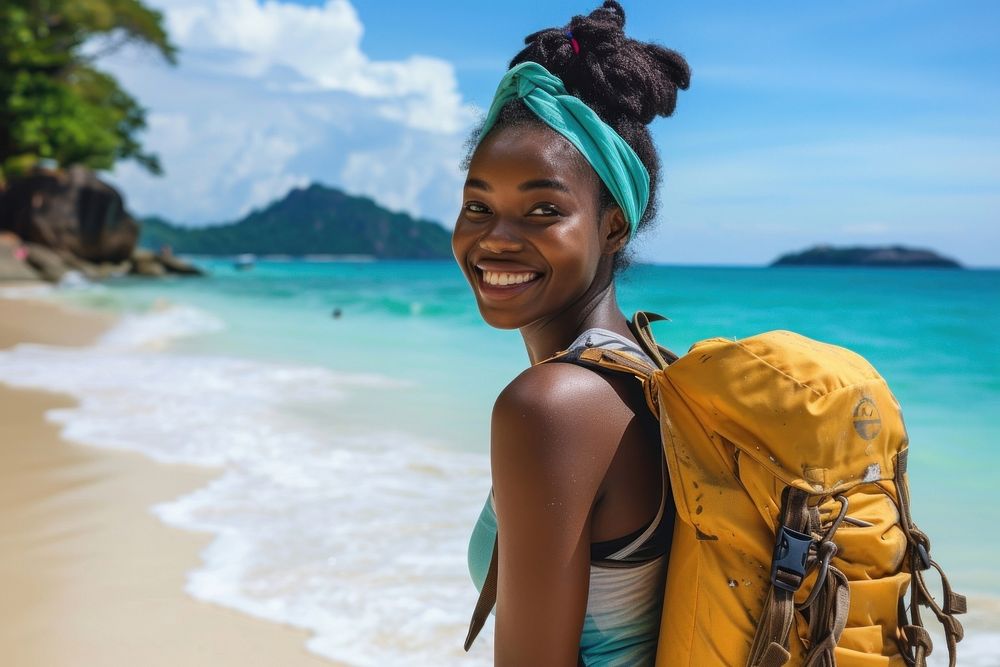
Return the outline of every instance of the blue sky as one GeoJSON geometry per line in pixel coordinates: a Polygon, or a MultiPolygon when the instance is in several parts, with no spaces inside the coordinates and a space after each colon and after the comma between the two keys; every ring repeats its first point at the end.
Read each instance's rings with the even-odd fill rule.
{"type": "MultiPolygon", "coordinates": [[[[655,120],[651,128],[665,167],[657,229],[639,239],[641,258],[662,263],[761,264],[781,253],[818,243],[851,244],[897,243],[933,248],[972,266],[1000,266],[1000,39],[1000,2],[691,3],[626,1],[627,33],[634,38],[657,41],[684,54],[693,69],[691,89],[681,92],[674,117],[655,120]]],[[[168,175],[156,180],[125,162],[111,176],[138,215],[159,214],[188,225],[231,220],[284,194],[289,189],[315,180],[372,197],[388,207],[452,225],[460,203],[462,175],[457,166],[467,131],[489,103],[496,84],[526,34],[592,10],[598,2],[409,3],[380,0],[277,2],[249,0],[148,0],[166,13],[169,30],[181,49],[180,66],[170,69],[145,52],[122,52],[103,62],[149,110],[148,146],[160,154],[168,175]]]]}

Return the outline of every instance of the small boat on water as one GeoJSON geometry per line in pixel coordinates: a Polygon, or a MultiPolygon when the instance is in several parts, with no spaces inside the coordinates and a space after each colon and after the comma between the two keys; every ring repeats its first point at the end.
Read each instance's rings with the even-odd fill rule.
{"type": "Polygon", "coordinates": [[[238,270],[247,270],[251,269],[255,266],[256,256],[251,253],[245,253],[236,256],[234,260],[234,267],[238,270]]]}

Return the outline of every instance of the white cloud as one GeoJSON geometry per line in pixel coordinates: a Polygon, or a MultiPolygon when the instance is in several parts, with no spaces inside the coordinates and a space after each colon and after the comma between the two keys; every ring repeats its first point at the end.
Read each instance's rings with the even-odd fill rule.
{"type": "Polygon", "coordinates": [[[231,57],[216,64],[218,69],[229,74],[251,78],[262,78],[275,68],[290,70],[300,77],[291,87],[297,90],[315,89],[344,91],[383,101],[374,107],[381,114],[420,129],[443,132],[455,132],[471,120],[471,108],[462,104],[452,65],[439,59],[415,55],[400,61],[371,61],[360,49],[363,27],[352,5],[346,0],[328,0],[323,6],[302,6],[269,0],[260,5],[254,0],[159,0],[166,13],[170,33],[184,51],[228,51],[231,57]]]}
{"type": "Polygon", "coordinates": [[[157,0],[150,3],[164,12],[170,37],[180,48],[179,66],[172,68],[132,48],[101,61],[149,111],[144,147],[159,155],[167,174],[161,178],[152,177],[132,163],[121,163],[109,178],[122,188],[130,208],[140,215],[159,214],[182,223],[193,224],[231,220],[284,195],[290,188],[317,181],[367,195],[392,209],[447,222],[453,217],[461,187],[458,164],[465,131],[474,119],[474,107],[463,102],[451,63],[415,53],[398,61],[372,61],[360,49],[363,26],[349,1],[333,0],[316,7],[250,0],[157,0]]]}
{"type": "Polygon", "coordinates": [[[349,155],[341,172],[341,181],[349,190],[370,196],[392,210],[423,210],[432,202],[439,202],[445,207],[451,204],[450,210],[446,208],[440,221],[450,226],[459,210],[464,173],[458,167],[460,160],[459,147],[449,143],[442,142],[430,146],[416,142],[412,136],[408,136],[398,145],[354,152],[349,155]]]}

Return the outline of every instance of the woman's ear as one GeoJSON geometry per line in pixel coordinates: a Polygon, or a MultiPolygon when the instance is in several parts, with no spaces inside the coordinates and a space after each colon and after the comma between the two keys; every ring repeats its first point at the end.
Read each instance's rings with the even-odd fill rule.
{"type": "Polygon", "coordinates": [[[611,205],[602,215],[600,227],[603,246],[602,251],[606,254],[614,254],[620,251],[628,243],[630,227],[621,208],[616,205],[611,205]]]}

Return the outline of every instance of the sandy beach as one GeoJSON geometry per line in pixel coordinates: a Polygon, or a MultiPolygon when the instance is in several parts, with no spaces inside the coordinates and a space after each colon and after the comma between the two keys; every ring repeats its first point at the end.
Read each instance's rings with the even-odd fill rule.
{"type": "MultiPolygon", "coordinates": [[[[306,651],[307,631],[271,623],[195,599],[184,592],[185,574],[199,564],[199,554],[213,536],[164,526],[147,508],[201,487],[219,474],[199,467],[158,464],[138,453],[103,450],[60,438],[59,426],[44,419],[48,410],[76,405],[71,396],[18,389],[0,383],[0,584],[0,663],[14,667],[113,666],[328,666],[334,663],[306,651]]],[[[72,346],[87,345],[114,322],[111,316],[72,310],[43,301],[0,298],[0,349],[24,342],[72,346]]]]}

